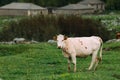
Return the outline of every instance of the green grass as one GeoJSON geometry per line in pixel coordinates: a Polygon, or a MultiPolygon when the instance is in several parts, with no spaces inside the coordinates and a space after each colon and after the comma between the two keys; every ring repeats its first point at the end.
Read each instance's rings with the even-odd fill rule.
{"type": "Polygon", "coordinates": [[[75,73],[73,73],[73,68],[70,73],[67,70],[67,59],[62,56],[61,50],[57,49],[55,45],[50,44],[46,43],[40,43],[38,44],[32,44],[26,45],[22,44],[18,45],[0,45],[0,78],[3,80],[119,80],[120,78],[120,52],[120,43],[118,43],[104,44],[105,48],[109,48],[110,46],[111,50],[109,51],[103,51],[103,59],[102,63],[100,63],[96,71],[95,72],[91,71],[87,71],[86,68],[88,68],[89,65],[91,60],[91,57],[85,58],[77,58],[77,72],[75,73]]]}

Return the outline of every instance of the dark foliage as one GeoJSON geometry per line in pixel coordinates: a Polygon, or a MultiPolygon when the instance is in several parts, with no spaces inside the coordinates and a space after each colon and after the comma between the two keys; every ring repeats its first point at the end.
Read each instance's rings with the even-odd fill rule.
{"type": "Polygon", "coordinates": [[[27,40],[31,40],[33,39],[39,41],[47,41],[48,39],[52,39],[52,37],[56,34],[60,34],[58,33],[64,34],[70,36],[80,36],[78,37],[85,36],[101,36],[104,40],[108,40],[109,38],[109,34],[107,30],[103,27],[99,21],[97,21],[90,19],[84,19],[79,16],[72,15],[66,16],[60,15],[62,16],[54,16],[50,15],[44,16],[45,15],[41,15],[37,16],[25,18],[17,22],[10,22],[10,23],[6,28],[5,26],[3,30],[0,34],[0,40],[5,41],[9,41],[16,37],[23,37],[27,39],[27,40]]]}
{"type": "Polygon", "coordinates": [[[101,36],[103,39],[105,41],[109,39],[109,33],[105,27],[103,26],[102,25],[100,21],[96,21],[91,19],[84,19],[78,16],[71,15],[73,16],[68,16],[64,17],[64,16],[59,17],[58,22],[59,27],[60,25],[60,33],[65,34],[72,36],[81,36],[79,37],[86,36],[94,36],[92,35],[97,36],[101,36]]]}
{"type": "Polygon", "coordinates": [[[12,2],[27,2],[36,4],[41,6],[48,7],[57,7],[66,5],[72,3],[76,3],[82,0],[0,0],[0,5],[4,5],[12,2]]]}
{"type": "MultiPolygon", "coordinates": [[[[8,4],[12,2],[27,2],[32,3],[45,7],[57,7],[64,6],[68,4],[72,4],[76,3],[80,1],[83,1],[81,0],[0,0],[0,6],[8,4]]],[[[102,0],[100,1],[104,1],[106,5],[106,9],[109,10],[120,10],[120,6],[119,3],[120,5],[120,0],[102,0]]]]}

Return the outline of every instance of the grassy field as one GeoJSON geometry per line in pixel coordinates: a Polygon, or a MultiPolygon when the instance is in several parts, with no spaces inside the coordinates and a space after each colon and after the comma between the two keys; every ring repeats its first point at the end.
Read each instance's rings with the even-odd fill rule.
{"type": "Polygon", "coordinates": [[[23,44],[15,45],[0,45],[0,80],[2,79],[3,80],[120,80],[120,43],[113,43],[109,44],[105,43],[103,47],[110,51],[103,51],[103,59],[102,63],[100,63],[96,71],[95,72],[91,71],[87,71],[86,68],[88,68],[89,65],[91,60],[91,57],[83,58],[77,58],[77,72],[75,73],[74,74],[72,69],[71,72],[68,72],[67,69],[67,59],[62,56],[61,50],[57,49],[56,46],[56,45],[45,43],[41,43],[37,44],[31,44],[27,45],[23,44]]]}

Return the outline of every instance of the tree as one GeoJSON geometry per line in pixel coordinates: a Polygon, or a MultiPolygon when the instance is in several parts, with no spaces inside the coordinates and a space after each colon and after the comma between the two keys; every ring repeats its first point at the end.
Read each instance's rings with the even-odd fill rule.
{"type": "Polygon", "coordinates": [[[13,2],[17,2],[17,0],[0,0],[0,6],[13,2]]]}
{"type": "Polygon", "coordinates": [[[66,5],[70,3],[76,3],[82,0],[0,0],[0,4],[1,6],[12,2],[25,2],[34,3],[41,6],[48,7],[58,7],[66,5]]]}
{"type": "MultiPolygon", "coordinates": [[[[13,2],[27,2],[32,3],[45,7],[57,7],[64,6],[68,4],[71,4],[76,3],[82,0],[0,0],[0,6],[13,2]]],[[[120,0],[102,0],[100,1],[104,1],[106,5],[106,8],[109,10],[120,10],[120,6],[119,3],[120,5],[120,0]]]]}
{"type": "Polygon", "coordinates": [[[106,0],[106,8],[109,10],[120,10],[120,6],[119,3],[120,5],[120,0],[106,0]]]}

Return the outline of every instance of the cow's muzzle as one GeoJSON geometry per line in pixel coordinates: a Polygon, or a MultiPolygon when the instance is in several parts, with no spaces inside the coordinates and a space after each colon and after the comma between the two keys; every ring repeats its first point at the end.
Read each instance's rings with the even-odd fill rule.
{"type": "Polygon", "coordinates": [[[56,48],[61,49],[61,47],[59,46],[56,48]]]}

